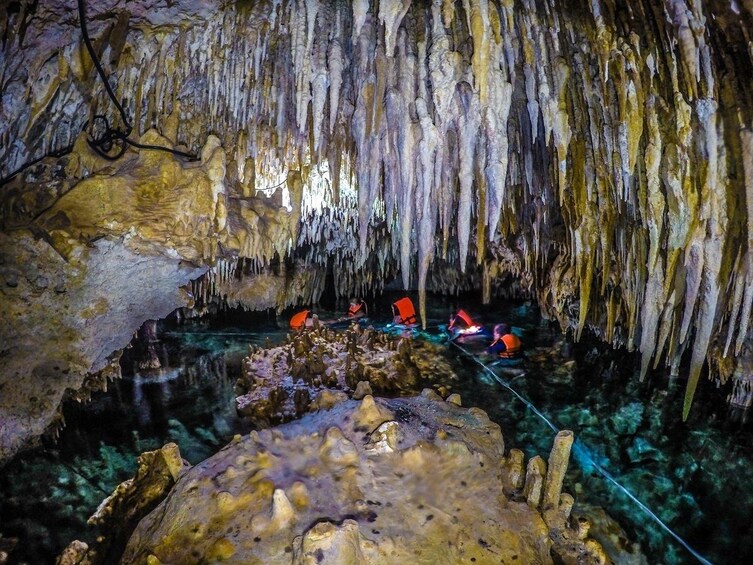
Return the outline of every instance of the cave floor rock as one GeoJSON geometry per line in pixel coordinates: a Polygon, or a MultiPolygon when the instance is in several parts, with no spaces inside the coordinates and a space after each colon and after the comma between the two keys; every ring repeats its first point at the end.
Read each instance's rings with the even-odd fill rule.
{"type": "MultiPolygon", "coordinates": [[[[491,422],[482,410],[463,408],[429,391],[417,397],[390,399],[365,397],[361,402],[350,400],[275,428],[236,437],[226,448],[183,474],[165,500],[138,525],[125,550],[121,563],[192,563],[221,561],[231,563],[473,563],[552,563],[550,531],[541,514],[524,502],[509,498],[503,489],[504,443],[499,426],[491,422]]],[[[600,561],[583,542],[575,542],[583,563],[600,561]]]]}
{"type": "Polygon", "coordinates": [[[295,419],[312,409],[326,408],[345,398],[354,397],[358,399],[373,393],[380,396],[415,395],[425,386],[430,384],[445,396],[457,381],[457,376],[445,357],[446,347],[421,340],[404,339],[370,328],[363,329],[357,323],[340,332],[324,327],[291,333],[281,345],[269,348],[253,348],[243,363],[243,375],[236,385],[237,392],[242,393],[236,400],[238,414],[261,428],[295,419]]]}

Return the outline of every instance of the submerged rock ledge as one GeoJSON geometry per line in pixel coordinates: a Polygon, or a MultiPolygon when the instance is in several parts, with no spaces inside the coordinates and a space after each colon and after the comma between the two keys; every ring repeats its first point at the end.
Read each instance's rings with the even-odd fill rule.
{"type": "MultiPolygon", "coordinates": [[[[419,396],[393,399],[365,397],[360,401],[349,400],[272,429],[237,437],[220,452],[182,474],[165,499],[138,524],[125,549],[120,563],[309,563],[606,563],[608,559],[598,542],[587,538],[588,526],[583,519],[569,520],[573,499],[560,491],[572,441],[572,432],[559,432],[548,465],[539,457],[533,458],[524,471],[522,453],[515,450],[505,459],[502,432],[481,409],[461,407],[456,394],[449,403],[428,389],[419,396]]],[[[75,541],[65,563],[80,563],[85,549],[75,541]]]]}

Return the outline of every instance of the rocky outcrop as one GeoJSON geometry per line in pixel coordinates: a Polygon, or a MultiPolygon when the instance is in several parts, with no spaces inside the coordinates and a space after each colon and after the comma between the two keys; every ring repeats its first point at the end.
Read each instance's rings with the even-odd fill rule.
{"type": "MultiPolygon", "coordinates": [[[[224,560],[241,563],[378,563],[492,561],[552,564],[551,550],[565,563],[604,563],[606,558],[598,543],[568,526],[551,530],[538,509],[507,495],[499,473],[504,464],[504,444],[500,430],[480,409],[464,409],[433,394],[389,400],[367,396],[361,402],[349,401],[276,428],[239,437],[217,454],[183,474],[166,499],[138,525],[120,562],[126,563],[168,563],[224,560]]],[[[568,515],[571,504],[562,508],[562,516],[568,515]]]]}
{"type": "Polygon", "coordinates": [[[204,270],[161,254],[150,254],[133,245],[127,236],[121,240],[102,238],[88,244],[68,244],[68,255],[64,258],[49,243],[27,231],[16,231],[9,235],[0,233],[0,390],[0,461],[6,459],[30,440],[43,434],[48,428],[60,425],[58,408],[65,396],[87,401],[90,391],[106,388],[107,379],[119,376],[119,350],[125,347],[144,320],[164,317],[177,307],[190,304],[189,297],[181,288],[204,270]]]}
{"type": "MultiPolygon", "coordinates": [[[[425,314],[425,290],[480,289],[487,300],[504,286],[537,298],[545,314],[579,335],[589,325],[608,342],[640,350],[643,374],[662,359],[676,373],[687,356],[689,372],[683,415],[687,416],[703,365],[710,356],[711,375],[724,381],[738,362],[749,363],[753,301],[753,160],[752,56],[749,48],[753,11],[747,2],[503,1],[364,2],[264,1],[88,2],[86,22],[97,54],[124,112],[110,100],[81,41],[81,29],[67,2],[20,0],[0,14],[1,64],[0,176],[47,154],[54,154],[3,184],[1,198],[4,252],[32,232],[41,257],[57,252],[69,261],[102,236],[109,242],[124,238],[133,253],[195,263],[197,270],[151,282],[155,295],[167,296],[206,266],[215,271],[197,290],[257,308],[318,299],[329,268],[339,296],[379,289],[393,276],[420,289],[420,310],[425,314]],[[93,136],[102,123],[102,115],[137,143],[114,162],[95,156],[80,133],[87,123],[93,136]],[[146,145],[196,154],[196,164],[146,145]]],[[[161,307],[126,320],[110,317],[108,347],[149,319],[165,314],[161,307]]],[[[110,264],[109,293],[127,302],[130,277],[110,264]]],[[[42,382],[13,396],[60,399],[66,378],[54,376],[56,392],[48,396],[42,382]]],[[[51,259],[29,275],[34,286],[56,279],[60,267],[51,259]]],[[[10,273],[3,291],[14,296],[18,274],[10,273]]],[[[77,363],[83,373],[97,370],[90,355],[77,363]]],[[[4,379],[17,379],[15,366],[2,370],[4,379]]],[[[82,276],[76,284],[94,286],[98,281],[82,276]]],[[[40,327],[36,349],[50,332],[40,327]]],[[[32,426],[35,435],[49,418],[32,426]]]]}
{"type": "Polygon", "coordinates": [[[89,524],[98,526],[103,535],[98,536],[96,543],[91,547],[77,540],[72,542],[58,558],[57,565],[90,565],[116,562],[121,555],[128,539],[139,521],[163,500],[175,483],[188,469],[188,463],[183,461],[176,444],[167,444],[161,449],[141,454],[138,460],[138,469],[134,477],[118,485],[113,493],[101,503],[95,514],[90,517],[89,524]]]}
{"type": "Polygon", "coordinates": [[[457,377],[444,356],[443,347],[426,342],[402,338],[354,324],[349,328],[340,332],[324,327],[304,331],[289,335],[285,343],[269,349],[255,349],[243,360],[243,375],[236,385],[236,391],[242,393],[235,399],[238,413],[261,427],[296,419],[311,409],[327,408],[348,397],[361,398],[372,393],[391,396],[415,393],[430,383],[446,395],[457,377]]]}

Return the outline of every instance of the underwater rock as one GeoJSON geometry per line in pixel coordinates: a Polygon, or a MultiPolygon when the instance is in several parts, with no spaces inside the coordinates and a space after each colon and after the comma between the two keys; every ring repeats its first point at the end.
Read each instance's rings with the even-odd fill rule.
{"type": "Polygon", "coordinates": [[[336,331],[326,328],[308,330],[290,335],[284,343],[273,348],[253,351],[243,362],[243,374],[237,385],[236,406],[239,414],[260,426],[266,426],[283,422],[299,417],[309,410],[327,409],[348,396],[356,399],[367,398],[372,394],[401,395],[417,392],[425,383],[430,383],[446,392],[458,378],[437,345],[418,340],[412,341],[354,325],[342,331],[336,331]]]}
{"type": "Polygon", "coordinates": [[[641,437],[635,437],[633,442],[627,447],[625,451],[631,463],[638,463],[651,460],[665,464],[668,457],[660,450],[653,446],[645,439],[641,437]]]}
{"type": "Polygon", "coordinates": [[[488,562],[552,563],[551,550],[563,555],[573,547],[584,556],[579,563],[601,563],[592,539],[580,540],[575,530],[553,536],[537,509],[504,494],[499,474],[504,444],[499,426],[486,419],[479,409],[464,409],[452,403],[421,396],[390,399],[366,397],[360,402],[349,400],[281,426],[236,439],[212,457],[186,471],[165,499],[136,526],[120,562],[181,563],[230,559],[235,562],[275,564],[331,562],[345,563],[488,562]]]}
{"type": "Polygon", "coordinates": [[[14,538],[6,538],[0,532],[0,565],[5,565],[8,561],[11,552],[16,545],[18,540],[14,538]]]}
{"type": "Polygon", "coordinates": [[[616,434],[621,435],[635,435],[641,425],[645,409],[644,404],[637,402],[632,402],[620,407],[618,410],[610,419],[611,424],[616,434]]]}
{"type": "Polygon", "coordinates": [[[89,519],[89,524],[98,526],[103,534],[98,537],[96,542],[90,546],[77,540],[71,542],[58,559],[59,564],[64,563],[94,565],[113,563],[122,552],[126,542],[141,518],[150,512],[167,494],[173,486],[189,467],[188,463],[182,460],[177,444],[170,443],[157,450],[141,454],[138,459],[138,468],[134,477],[118,485],[113,493],[100,504],[96,511],[89,519]]]}
{"type": "Polygon", "coordinates": [[[584,517],[589,524],[588,535],[599,542],[615,565],[648,565],[648,560],[643,554],[639,543],[631,541],[623,529],[603,508],[579,503],[574,507],[573,516],[577,521],[584,517]]]}

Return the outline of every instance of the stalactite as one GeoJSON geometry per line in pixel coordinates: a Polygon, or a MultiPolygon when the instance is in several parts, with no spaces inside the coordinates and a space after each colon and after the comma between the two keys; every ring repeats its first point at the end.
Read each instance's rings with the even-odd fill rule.
{"type": "Polygon", "coordinates": [[[380,21],[384,26],[385,32],[385,51],[388,56],[392,56],[395,49],[395,39],[397,35],[397,31],[411,4],[411,0],[379,0],[378,16],[380,21]]]}
{"type": "Polygon", "coordinates": [[[458,237],[460,252],[460,270],[465,273],[468,247],[470,236],[473,193],[472,192],[474,165],[476,152],[477,132],[479,128],[479,100],[474,93],[465,89],[459,94],[458,107],[458,115],[463,117],[464,121],[458,125],[459,133],[459,175],[460,191],[457,214],[458,220],[458,237]]]}
{"type": "MultiPolygon", "coordinates": [[[[206,144],[207,131],[216,132],[224,152],[214,170],[215,217],[213,226],[176,226],[216,240],[204,250],[208,263],[216,260],[220,242],[227,262],[195,288],[197,297],[209,297],[243,269],[230,259],[238,255],[261,274],[272,259],[300,261],[320,273],[331,262],[336,273],[336,293],[373,290],[398,273],[407,289],[417,283],[422,297],[427,290],[500,289],[492,278],[516,269],[496,255],[504,246],[518,256],[518,276],[529,277],[544,310],[579,335],[585,326],[601,326],[607,339],[640,349],[642,376],[661,359],[675,370],[684,351],[692,348],[689,398],[707,355],[723,335],[722,354],[744,355],[753,307],[753,137],[746,61],[729,64],[718,50],[750,22],[751,13],[695,0],[665,0],[662,6],[630,5],[630,18],[624,18],[625,1],[591,0],[577,9],[560,0],[433,0],[431,4],[394,0],[330,3],[316,0],[231,4],[155,28],[134,11],[120,47],[107,31],[119,24],[101,8],[92,7],[92,35],[102,43],[106,69],[139,135],[154,127],[179,146],[195,152],[206,144]],[[563,287],[546,294],[543,288],[556,283],[563,287]],[[447,275],[450,264],[463,274],[447,275]],[[732,101],[722,100],[722,83],[732,101]]],[[[118,118],[100,83],[91,83],[74,28],[56,36],[57,57],[38,55],[42,47],[5,42],[2,55],[10,64],[1,90],[6,118],[0,125],[0,159],[5,174],[25,160],[74,139],[90,112],[101,111],[113,122],[118,118]],[[16,100],[31,99],[28,109],[16,100]]],[[[302,295],[313,297],[324,282],[312,274],[302,295]]],[[[71,163],[69,171],[90,172],[85,163],[71,163]]],[[[753,57],[746,46],[735,55],[753,57]]]]}
{"type": "Polygon", "coordinates": [[[648,279],[643,301],[643,312],[640,350],[642,354],[641,369],[641,379],[644,378],[655,352],[659,321],[663,305],[666,303],[664,273],[664,261],[659,256],[664,217],[665,203],[659,173],[662,145],[656,108],[656,100],[652,98],[647,106],[647,119],[648,139],[645,152],[646,186],[646,197],[641,199],[641,214],[648,230],[650,246],[647,265],[648,279]]]}
{"type": "Polygon", "coordinates": [[[339,107],[339,99],[343,81],[343,74],[344,66],[342,46],[339,37],[341,33],[341,16],[338,10],[336,17],[336,23],[334,31],[329,40],[329,49],[327,58],[329,77],[329,130],[331,135],[334,131],[339,107]]]}

